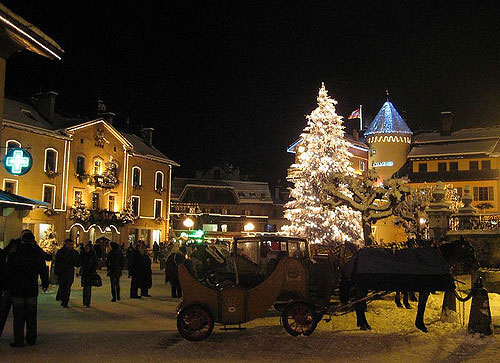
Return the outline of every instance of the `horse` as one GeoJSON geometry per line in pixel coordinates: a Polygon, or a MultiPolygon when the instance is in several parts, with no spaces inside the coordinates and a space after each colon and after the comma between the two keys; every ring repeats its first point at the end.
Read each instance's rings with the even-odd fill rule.
{"type": "MultiPolygon", "coordinates": [[[[351,287],[355,287],[355,302],[354,307],[357,319],[357,326],[362,330],[370,330],[371,328],[365,316],[367,291],[400,291],[405,289],[419,292],[418,303],[415,326],[423,332],[429,331],[424,323],[424,316],[426,304],[431,291],[453,291],[455,287],[449,268],[461,268],[461,271],[470,271],[479,269],[479,263],[475,256],[473,247],[462,237],[460,239],[434,247],[399,250],[404,254],[421,254],[420,259],[424,256],[433,260],[435,264],[436,274],[422,275],[404,273],[384,274],[378,274],[379,266],[373,264],[376,259],[371,261],[359,259],[360,254],[365,250],[371,250],[376,253],[376,248],[367,247],[362,249],[349,261],[343,267],[339,288],[341,302],[347,305],[351,296],[351,287]],[[360,273],[363,269],[363,264],[371,264],[371,268],[374,273],[360,273]]],[[[424,270],[429,268],[427,259],[424,270]]]]}

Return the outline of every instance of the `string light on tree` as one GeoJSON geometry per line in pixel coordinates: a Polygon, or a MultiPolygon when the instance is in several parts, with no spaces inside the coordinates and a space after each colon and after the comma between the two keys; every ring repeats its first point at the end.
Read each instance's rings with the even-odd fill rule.
{"type": "MultiPolygon", "coordinates": [[[[301,143],[298,149],[296,163],[292,165],[295,185],[290,194],[292,199],[285,207],[285,217],[292,223],[284,228],[289,234],[306,236],[311,243],[334,244],[341,244],[346,241],[357,242],[361,240],[362,232],[360,214],[345,206],[331,208],[321,202],[321,194],[324,187],[334,173],[338,173],[355,176],[350,160],[351,155],[348,149],[350,144],[344,137],[344,129],[342,117],[336,114],[335,106],[337,102],[330,97],[323,83],[317,98],[318,107],[307,117],[307,124],[301,135],[301,143]]],[[[347,189],[339,184],[339,189],[348,194],[347,189]]]]}

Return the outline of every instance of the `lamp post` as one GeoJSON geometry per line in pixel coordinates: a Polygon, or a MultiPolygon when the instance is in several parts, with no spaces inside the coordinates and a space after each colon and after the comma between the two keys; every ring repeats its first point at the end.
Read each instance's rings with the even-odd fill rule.
{"type": "Polygon", "coordinates": [[[194,224],[194,222],[191,218],[187,218],[183,221],[183,224],[190,231],[194,224]]]}
{"type": "Polygon", "coordinates": [[[254,230],[255,228],[254,224],[251,222],[249,222],[244,225],[244,231],[246,232],[250,232],[254,230]]]}

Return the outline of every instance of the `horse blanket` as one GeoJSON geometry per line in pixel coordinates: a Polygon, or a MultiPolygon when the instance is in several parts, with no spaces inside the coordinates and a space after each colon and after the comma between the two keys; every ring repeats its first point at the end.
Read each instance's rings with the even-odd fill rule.
{"type": "Polygon", "coordinates": [[[371,290],[400,291],[449,291],[455,288],[448,264],[437,248],[409,248],[396,250],[385,248],[374,248],[368,247],[360,250],[357,255],[346,264],[344,271],[358,286],[371,290]]]}

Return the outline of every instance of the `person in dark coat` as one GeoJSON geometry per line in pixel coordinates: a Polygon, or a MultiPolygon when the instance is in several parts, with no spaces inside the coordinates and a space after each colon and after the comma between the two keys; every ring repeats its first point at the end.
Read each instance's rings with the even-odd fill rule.
{"type": "Polygon", "coordinates": [[[74,281],[75,267],[80,267],[81,263],[80,256],[74,248],[74,242],[70,239],[66,239],[65,244],[56,254],[54,271],[58,278],[58,282],[59,286],[56,298],[57,301],[61,301],[61,306],[67,309],[71,291],[71,287],[74,281]]]}
{"type": "Polygon", "coordinates": [[[36,246],[34,235],[30,232],[23,235],[21,242],[17,250],[9,254],[6,266],[7,273],[6,276],[9,291],[12,297],[13,309],[13,314],[14,342],[9,344],[13,347],[22,347],[24,344],[24,328],[26,325],[26,341],[28,345],[34,345],[37,337],[37,308],[38,286],[38,276],[40,276],[42,283],[42,288],[45,292],[49,286],[48,271],[43,255],[36,246]]]}
{"type": "Polygon", "coordinates": [[[160,247],[158,243],[158,242],[155,241],[152,248],[153,252],[153,262],[156,263],[158,262],[159,253],[160,251],[160,247]]]}
{"type": "Polygon", "coordinates": [[[142,298],[138,295],[138,291],[142,284],[143,276],[143,260],[142,255],[146,248],[146,247],[143,241],[139,240],[136,245],[136,248],[132,251],[130,251],[127,255],[129,265],[128,266],[128,275],[131,279],[130,294],[130,298],[135,299],[142,298]]]}
{"type": "Polygon", "coordinates": [[[120,301],[120,279],[124,265],[124,261],[122,253],[119,246],[117,242],[111,242],[111,251],[107,255],[106,262],[107,272],[107,276],[109,276],[111,284],[112,302],[120,301]]]}
{"type": "Polygon", "coordinates": [[[167,259],[165,271],[166,279],[168,275],[168,281],[170,281],[171,287],[171,292],[172,298],[182,298],[182,293],[178,277],[178,265],[183,262],[184,262],[185,258],[183,253],[179,251],[170,254],[167,259]]]}
{"type": "Polygon", "coordinates": [[[81,284],[83,288],[83,305],[89,308],[91,303],[92,279],[96,274],[97,266],[97,259],[96,254],[90,242],[84,246],[84,250],[80,253],[81,263],[80,275],[81,279],[81,284]]]}
{"type": "Polygon", "coordinates": [[[142,276],[140,290],[141,288],[141,297],[150,297],[149,290],[152,286],[152,273],[151,260],[145,248],[141,256],[141,262],[142,276]]]}

